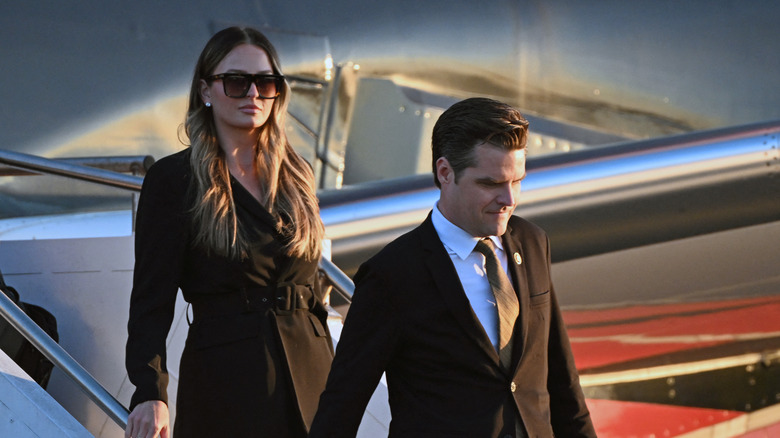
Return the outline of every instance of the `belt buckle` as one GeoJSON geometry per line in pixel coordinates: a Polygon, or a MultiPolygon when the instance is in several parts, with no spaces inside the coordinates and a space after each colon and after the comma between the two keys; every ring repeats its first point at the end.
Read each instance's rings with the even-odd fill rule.
{"type": "Polygon", "coordinates": [[[279,315],[287,315],[292,314],[295,308],[295,286],[290,284],[282,284],[277,285],[274,301],[275,299],[274,305],[275,313],[279,315]]]}

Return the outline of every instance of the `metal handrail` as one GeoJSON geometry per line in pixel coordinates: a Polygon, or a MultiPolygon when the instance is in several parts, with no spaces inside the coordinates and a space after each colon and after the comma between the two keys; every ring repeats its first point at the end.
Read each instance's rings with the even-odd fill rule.
{"type": "Polygon", "coordinates": [[[333,288],[341,297],[345,302],[350,303],[354,292],[355,286],[351,278],[336,265],[331,260],[321,257],[319,264],[319,268],[327,277],[333,288]]]}
{"type": "MultiPolygon", "coordinates": [[[[59,158],[55,160],[58,162],[108,170],[121,173],[129,173],[133,175],[145,175],[149,168],[155,161],[151,155],[145,155],[143,156],[122,156],[59,158]]],[[[0,176],[16,176],[41,175],[36,171],[5,165],[0,167],[0,176]]]]}
{"type": "Polygon", "coordinates": [[[142,183],[143,177],[122,174],[108,170],[99,169],[41,157],[33,155],[4,150],[0,150],[0,162],[12,166],[41,173],[57,175],[91,182],[113,187],[130,190],[139,191],[142,183]]]}
{"type": "Polygon", "coordinates": [[[109,393],[71,356],[41,328],[20,308],[7,296],[4,290],[0,289],[0,314],[23,336],[32,344],[48,359],[76,383],[82,391],[119,425],[122,429],[126,428],[129,411],[109,393]]]}

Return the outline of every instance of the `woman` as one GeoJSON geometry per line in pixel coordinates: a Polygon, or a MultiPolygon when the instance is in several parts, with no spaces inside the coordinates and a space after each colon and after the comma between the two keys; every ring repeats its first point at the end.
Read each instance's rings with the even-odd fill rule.
{"type": "Polygon", "coordinates": [[[261,33],[253,29],[232,27],[213,35],[201,54],[194,73],[184,129],[191,147],[157,161],[145,177],[137,214],[134,282],[131,300],[126,362],[129,378],[135,386],[125,437],[168,437],[166,338],[172,321],[177,289],[191,305],[193,317],[181,361],[174,431],[176,437],[227,436],[305,437],[328,373],[333,351],[326,323],[327,312],[314,282],[323,234],[310,166],[291,148],[282,127],[290,90],[281,73],[275,49],[261,33]]]}

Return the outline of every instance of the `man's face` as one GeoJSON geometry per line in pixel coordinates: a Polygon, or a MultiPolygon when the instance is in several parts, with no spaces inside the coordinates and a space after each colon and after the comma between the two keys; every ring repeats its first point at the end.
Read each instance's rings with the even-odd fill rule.
{"type": "Polygon", "coordinates": [[[507,151],[492,145],[484,143],[475,147],[476,166],[467,168],[462,171],[456,184],[454,171],[445,157],[440,158],[436,163],[437,177],[441,185],[441,193],[439,208],[443,215],[452,223],[476,237],[484,237],[494,235],[500,236],[506,231],[507,223],[516,206],[521,189],[521,181],[525,176],[526,150],[507,151]]]}

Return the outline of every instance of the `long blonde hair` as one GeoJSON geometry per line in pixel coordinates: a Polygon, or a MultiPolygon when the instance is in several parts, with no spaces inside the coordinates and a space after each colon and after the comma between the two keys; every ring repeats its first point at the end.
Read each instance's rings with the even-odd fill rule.
{"type": "MultiPolygon", "coordinates": [[[[211,109],[206,107],[200,96],[200,81],[211,74],[224,57],[239,44],[251,44],[265,50],[276,74],[282,74],[277,54],[267,37],[253,28],[230,27],[215,34],[206,45],[197,62],[190,91],[188,111],[184,127],[192,151],[190,157],[195,184],[195,203],[191,210],[195,233],[195,243],[218,255],[240,257],[245,254],[249,244],[247,236],[238,223],[227,164],[218,142],[215,125],[211,109]]],[[[262,202],[277,220],[277,229],[286,239],[284,250],[287,254],[312,260],[319,259],[324,229],[320,219],[313,173],[309,164],[293,150],[283,130],[285,116],[290,94],[289,84],[285,83],[280,95],[275,99],[270,116],[263,126],[255,147],[257,168],[264,191],[262,202]]]]}

